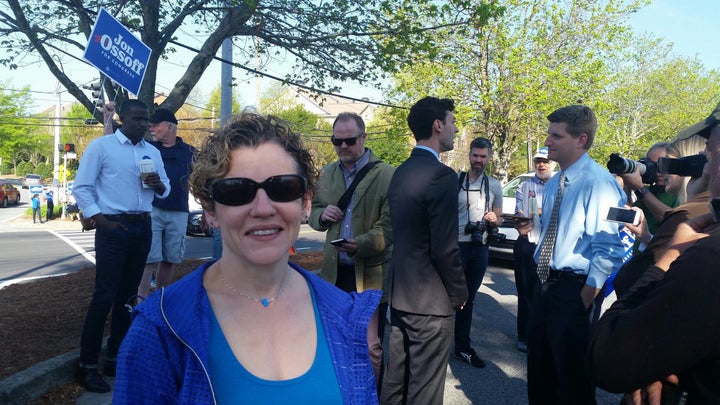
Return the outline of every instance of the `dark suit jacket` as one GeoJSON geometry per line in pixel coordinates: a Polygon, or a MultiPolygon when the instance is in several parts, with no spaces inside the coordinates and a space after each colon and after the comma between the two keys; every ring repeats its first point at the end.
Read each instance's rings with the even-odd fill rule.
{"type": "Polygon", "coordinates": [[[644,251],[633,255],[631,259],[622,266],[614,279],[613,284],[618,298],[622,298],[649,267],[653,265],[662,255],[667,248],[675,232],[680,224],[691,218],[705,214],[709,212],[710,191],[706,191],[696,195],[692,200],[673,209],[666,211],[662,220],[655,232],[652,239],[644,251]]]}
{"type": "Polygon", "coordinates": [[[447,316],[453,315],[456,309],[465,302],[468,296],[458,245],[458,210],[457,176],[454,171],[437,160],[433,154],[426,150],[415,148],[407,160],[397,168],[390,183],[388,195],[393,233],[393,250],[390,268],[391,274],[390,301],[393,308],[413,314],[447,316]]]}

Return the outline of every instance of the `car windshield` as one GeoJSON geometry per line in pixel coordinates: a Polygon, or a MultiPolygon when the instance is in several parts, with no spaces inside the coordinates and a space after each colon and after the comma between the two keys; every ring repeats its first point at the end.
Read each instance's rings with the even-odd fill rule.
{"type": "Polygon", "coordinates": [[[532,177],[534,174],[524,174],[513,179],[507,183],[503,187],[503,197],[510,197],[514,198],[518,185],[522,182],[532,177]]]}

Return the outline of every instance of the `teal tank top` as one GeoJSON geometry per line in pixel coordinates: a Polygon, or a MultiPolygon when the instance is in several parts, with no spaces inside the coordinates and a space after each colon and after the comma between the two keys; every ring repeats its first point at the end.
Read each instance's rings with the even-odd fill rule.
{"type": "Polygon", "coordinates": [[[305,374],[289,380],[273,381],[259,378],[247,371],[234,355],[223,333],[215,314],[211,309],[209,365],[210,377],[218,404],[296,404],[300,403],[315,404],[342,404],[342,398],[325,335],[323,326],[321,322],[313,289],[308,285],[312,297],[318,341],[315,358],[311,367],[305,374]]]}

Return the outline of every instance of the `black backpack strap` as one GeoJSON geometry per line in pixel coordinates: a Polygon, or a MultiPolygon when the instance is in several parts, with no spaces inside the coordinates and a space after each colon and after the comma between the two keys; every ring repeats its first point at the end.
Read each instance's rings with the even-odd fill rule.
{"type": "Polygon", "coordinates": [[[459,173],[459,178],[458,185],[459,189],[462,189],[462,186],[467,174],[468,173],[463,171],[459,173]]]}
{"type": "Polygon", "coordinates": [[[343,195],[342,195],[337,204],[337,206],[344,212],[349,204],[353,194],[356,188],[359,183],[365,176],[371,168],[382,162],[380,160],[376,160],[368,163],[357,173],[354,179],[343,195]]]}

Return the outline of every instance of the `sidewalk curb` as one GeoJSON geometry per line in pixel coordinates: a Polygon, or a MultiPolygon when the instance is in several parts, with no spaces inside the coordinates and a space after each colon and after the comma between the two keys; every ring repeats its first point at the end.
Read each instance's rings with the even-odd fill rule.
{"type": "Polygon", "coordinates": [[[22,371],[0,380],[0,403],[12,405],[17,404],[25,404],[32,400],[41,396],[53,388],[69,382],[72,380],[79,361],[79,349],[74,351],[58,356],[34,365],[22,371]]]}

